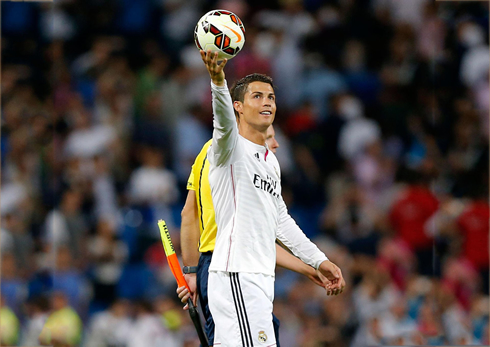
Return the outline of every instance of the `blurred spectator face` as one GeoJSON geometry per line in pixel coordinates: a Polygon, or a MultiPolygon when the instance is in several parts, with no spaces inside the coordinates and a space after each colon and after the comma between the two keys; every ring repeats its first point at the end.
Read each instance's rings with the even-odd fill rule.
{"type": "Polygon", "coordinates": [[[482,28],[478,25],[472,22],[467,21],[462,23],[458,28],[457,33],[458,39],[461,44],[467,48],[477,46],[483,44],[485,39],[485,35],[482,28]]]}
{"type": "Polygon", "coordinates": [[[437,301],[442,311],[444,311],[448,309],[455,303],[456,299],[455,295],[453,292],[452,288],[449,284],[443,283],[438,286],[436,294],[437,301]]]}
{"type": "Polygon", "coordinates": [[[1,266],[1,277],[4,279],[14,278],[16,276],[17,270],[16,261],[14,255],[11,253],[6,253],[2,255],[1,266]]]}
{"type": "Polygon", "coordinates": [[[411,265],[413,262],[413,254],[410,249],[406,243],[398,239],[384,239],[379,242],[378,248],[378,254],[381,256],[394,261],[397,263],[407,266],[411,265]]]}
{"type": "Polygon", "coordinates": [[[370,333],[373,337],[377,338],[381,338],[382,335],[381,330],[381,325],[379,320],[376,316],[369,321],[369,323],[368,328],[370,333]]]}
{"type": "Polygon", "coordinates": [[[372,270],[372,274],[371,276],[367,275],[371,278],[372,284],[372,291],[371,293],[372,297],[375,297],[382,292],[385,287],[390,283],[390,276],[388,271],[384,266],[376,265],[376,267],[372,270]]]}
{"type": "Polygon", "coordinates": [[[456,345],[462,345],[460,346],[468,345],[472,344],[472,339],[470,334],[468,333],[469,334],[464,334],[456,339],[456,345]]]}
{"type": "MultiPolygon", "coordinates": [[[[23,106],[22,105],[18,99],[14,99],[5,105],[3,113],[3,117],[6,124],[13,128],[13,129],[19,126],[22,119],[23,106]]],[[[2,81],[3,83],[3,79],[2,77],[2,81]]],[[[2,82],[2,86],[3,88],[3,84],[2,82]]]]}
{"type": "Polygon", "coordinates": [[[25,230],[23,230],[23,225],[22,221],[20,217],[17,213],[8,213],[3,220],[4,224],[3,224],[6,229],[12,233],[21,233],[25,230]]]}
{"type": "Polygon", "coordinates": [[[49,301],[47,297],[44,296],[40,296],[33,300],[32,305],[33,314],[38,313],[45,313],[49,311],[49,301]]]}
{"type": "Polygon", "coordinates": [[[157,91],[155,91],[146,98],[144,108],[146,112],[145,116],[149,117],[154,120],[159,120],[161,116],[162,110],[162,102],[161,97],[157,91]]]}
{"type": "Polygon", "coordinates": [[[120,299],[122,300],[118,300],[112,305],[111,310],[112,314],[117,317],[123,317],[128,315],[129,314],[130,306],[128,301],[126,300],[120,299]]]}
{"type": "Polygon", "coordinates": [[[344,197],[346,202],[350,204],[361,204],[363,201],[363,193],[361,188],[356,184],[352,184],[345,193],[344,197]]]}
{"type": "Polygon", "coordinates": [[[410,57],[410,53],[413,48],[413,31],[410,25],[406,24],[400,24],[396,29],[396,33],[391,43],[391,47],[392,59],[395,63],[400,63],[409,57],[410,57]]]}
{"type": "Polygon", "coordinates": [[[149,68],[155,76],[162,76],[168,68],[169,62],[168,58],[166,56],[162,55],[158,54],[160,55],[157,55],[153,58],[152,59],[150,63],[149,68]]]}
{"type": "Polygon", "coordinates": [[[28,140],[29,139],[28,130],[25,128],[19,128],[10,138],[10,147],[11,145],[10,152],[11,150],[10,156],[12,160],[19,161],[24,155],[27,148],[28,140]]]}
{"type": "MultiPolygon", "coordinates": [[[[15,68],[11,66],[7,66],[2,69],[2,79],[1,83],[2,89],[2,94],[6,94],[10,92],[15,86],[17,82],[19,75],[15,68]]],[[[5,109],[4,111],[4,118],[5,116],[5,109]]]]}
{"type": "Polygon", "coordinates": [[[375,158],[380,158],[382,155],[382,150],[383,150],[382,146],[382,142],[378,139],[377,139],[372,142],[367,144],[366,147],[366,151],[367,155],[371,156],[375,158]]]}
{"type": "Polygon", "coordinates": [[[226,9],[236,14],[238,17],[243,18],[247,15],[248,11],[248,6],[245,0],[220,0],[216,8],[219,8],[226,9]]]}
{"type": "Polygon", "coordinates": [[[456,142],[458,146],[462,148],[466,148],[472,143],[475,138],[476,133],[473,125],[469,122],[461,121],[455,127],[456,142]]]}
{"type": "Polygon", "coordinates": [[[343,56],[344,56],[342,60],[346,69],[350,71],[358,71],[363,69],[365,65],[365,48],[363,44],[359,41],[355,40],[352,40],[347,42],[344,49],[343,56]]]}
{"type": "Polygon", "coordinates": [[[404,298],[399,298],[394,304],[391,309],[393,315],[396,319],[400,320],[404,318],[406,313],[406,302],[404,298]]]}
{"type": "Polygon", "coordinates": [[[162,314],[168,311],[176,308],[176,305],[174,301],[168,297],[164,296],[160,297],[155,300],[154,305],[156,312],[162,314]]]}
{"type": "Polygon", "coordinates": [[[349,310],[347,306],[347,300],[343,297],[338,296],[333,300],[328,300],[324,301],[323,308],[328,318],[329,323],[337,326],[341,326],[345,323],[348,318],[348,314],[349,310]]]}
{"type": "Polygon", "coordinates": [[[161,150],[154,148],[146,146],[142,148],[141,153],[141,159],[143,166],[146,166],[156,168],[162,167],[164,162],[164,156],[161,150]]]}
{"type": "Polygon", "coordinates": [[[72,265],[72,258],[70,250],[67,246],[61,246],[58,250],[56,260],[56,265],[57,270],[64,271],[71,269],[72,265]]]}
{"type": "Polygon", "coordinates": [[[52,297],[51,301],[52,309],[53,311],[57,311],[62,309],[66,307],[68,305],[68,301],[64,293],[60,292],[55,292],[52,297]]]}
{"type": "Polygon", "coordinates": [[[74,125],[75,129],[84,130],[82,129],[87,129],[91,126],[91,121],[89,112],[85,109],[84,110],[83,105],[75,114],[72,118],[73,120],[74,118],[74,125]]]}
{"type": "Polygon", "coordinates": [[[153,311],[151,303],[147,301],[141,301],[135,304],[135,312],[136,316],[141,316],[151,314],[153,311]]]}
{"type": "Polygon", "coordinates": [[[64,193],[62,201],[61,206],[62,211],[66,214],[73,214],[79,211],[82,201],[82,196],[80,192],[71,190],[69,190],[64,193]]]}
{"type": "Polygon", "coordinates": [[[427,341],[424,337],[420,332],[414,332],[411,337],[412,343],[413,345],[418,346],[422,346],[427,345],[427,341]]]}
{"type": "Polygon", "coordinates": [[[417,277],[413,277],[409,282],[407,289],[407,297],[420,296],[426,296],[433,288],[433,282],[430,281],[429,278],[423,276],[419,276],[417,277]]]}
{"type": "MultiPolygon", "coordinates": [[[[190,69],[189,69],[184,66],[180,66],[175,69],[174,69],[172,74],[171,76],[174,81],[181,85],[185,85],[189,80],[191,77],[191,73],[190,69]]],[[[247,39],[248,41],[248,36],[247,39]]]]}
{"type": "Polygon", "coordinates": [[[98,38],[94,43],[92,50],[93,53],[96,60],[99,64],[104,62],[104,61],[108,59],[112,50],[112,45],[108,39],[104,38],[98,38]]]}
{"type": "Polygon", "coordinates": [[[482,342],[484,345],[488,345],[490,342],[490,328],[488,325],[484,328],[484,332],[482,338],[482,342]]]}
{"type": "Polygon", "coordinates": [[[439,330],[439,326],[437,322],[436,312],[436,308],[432,302],[432,300],[425,300],[421,307],[420,307],[418,319],[420,323],[421,327],[419,328],[426,336],[437,335],[439,330]]]}
{"type": "Polygon", "coordinates": [[[277,148],[279,148],[279,144],[276,139],[275,136],[275,132],[272,124],[267,130],[266,137],[266,142],[270,149],[274,154],[275,152],[276,154],[277,148]]]}
{"type": "Polygon", "coordinates": [[[97,233],[101,236],[106,237],[111,239],[114,234],[114,223],[108,220],[104,219],[103,219],[98,222],[97,227],[97,233]]]}
{"type": "Polygon", "coordinates": [[[99,95],[106,99],[110,99],[114,95],[115,91],[116,77],[113,73],[107,72],[102,75],[97,81],[97,90],[99,95]]]}
{"type": "Polygon", "coordinates": [[[36,138],[39,138],[43,136],[48,129],[48,121],[46,116],[42,115],[36,115],[33,119],[32,125],[32,129],[36,138]]]}
{"type": "Polygon", "coordinates": [[[364,116],[364,111],[362,103],[355,97],[351,95],[345,94],[338,97],[337,105],[338,109],[337,110],[338,114],[342,116],[342,118],[346,120],[350,120],[364,116]]]}

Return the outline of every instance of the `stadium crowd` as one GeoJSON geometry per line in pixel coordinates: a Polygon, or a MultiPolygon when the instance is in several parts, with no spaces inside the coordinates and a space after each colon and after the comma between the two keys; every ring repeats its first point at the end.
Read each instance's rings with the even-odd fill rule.
{"type": "Polygon", "coordinates": [[[222,8],[235,12],[245,24],[246,42],[243,50],[226,67],[228,84],[254,71],[271,75],[276,85],[278,109],[275,125],[279,147],[277,155],[283,171],[283,193],[291,214],[309,237],[341,268],[348,284],[343,295],[328,298],[321,288],[289,271],[277,269],[274,312],[281,321],[280,340],[283,347],[398,345],[489,345],[489,190],[489,91],[488,2],[438,2],[431,0],[186,0],[60,0],[52,3],[2,2],[1,157],[1,295],[0,323],[1,345],[15,346],[60,343],[65,346],[171,347],[198,346],[197,336],[175,293],[176,283],[165,261],[156,221],[166,219],[178,250],[180,214],[186,194],[185,185],[192,164],[202,145],[211,137],[212,117],[209,78],[192,39],[195,22],[208,10],[222,8]]]}

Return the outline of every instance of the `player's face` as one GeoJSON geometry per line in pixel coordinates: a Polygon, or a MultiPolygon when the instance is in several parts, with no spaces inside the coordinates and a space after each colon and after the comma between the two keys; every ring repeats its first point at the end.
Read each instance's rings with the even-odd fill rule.
{"type": "Polygon", "coordinates": [[[238,103],[238,111],[240,115],[240,121],[244,121],[260,131],[266,130],[272,123],[274,119],[276,111],[276,107],[274,91],[271,85],[267,83],[257,81],[249,84],[245,94],[243,103],[238,103]]]}
{"type": "Polygon", "coordinates": [[[277,150],[278,147],[279,149],[279,144],[276,139],[275,136],[275,132],[273,126],[271,124],[267,130],[266,137],[266,142],[270,150],[275,154],[277,150]]]}

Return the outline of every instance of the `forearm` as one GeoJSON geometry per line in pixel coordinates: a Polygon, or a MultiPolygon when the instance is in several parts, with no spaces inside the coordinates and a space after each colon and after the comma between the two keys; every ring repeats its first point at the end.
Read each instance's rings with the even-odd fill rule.
{"type": "Polygon", "coordinates": [[[282,200],[280,208],[279,225],[277,235],[277,239],[283,243],[286,247],[292,251],[294,255],[298,257],[304,262],[317,269],[322,262],[328,259],[324,253],[320,251],[316,245],[312,242],[306,236],[289,214],[288,215],[287,208],[282,200]]]}
{"type": "Polygon", "coordinates": [[[213,83],[211,85],[213,101],[212,99],[213,115],[213,140],[209,160],[213,163],[218,166],[225,164],[229,160],[238,139],[238,128],[234,112],[233,103],[225,80],[223,86],[218,86],[213,83]]]}
{"type": "Polygon", "coordinates": [[[307,264],[302,261],[287,251],[282,247],[276,243],[276,265],[284,268],[298,273],[309,277],[313,277],[316,273],[314,268],[307,264]]]}
{"type": "Polygon", "coordinates": [[[198,249],[199,241],[199,233],[196,238],[195,233],[191,231],[195,226],[190,223],[185,223],[183,218],[181,229],[181,250],[183,265],[186,266],[197,266],[199,259],[200,254],[198,249]]]}
{"type": "Polygon", "coordinates": [[[222,133],[224,135],[230,132],[232,128],[237,128],[236,118],[233,107],[233,102],[225,79],[221,87],[211,82],[213,116],[214,114],[213,124],[215,132],[222,133]]]}
{"type": "Polygon", "coordinates": [[[183,263],[184,266],[197,266],[200,254],[198,248],[199,244],[200,234],[197,206],[195,195],[195,192],[190,190],[188,194],[186,202],[182,212],[181,233],[181,251],[183,263]]]}

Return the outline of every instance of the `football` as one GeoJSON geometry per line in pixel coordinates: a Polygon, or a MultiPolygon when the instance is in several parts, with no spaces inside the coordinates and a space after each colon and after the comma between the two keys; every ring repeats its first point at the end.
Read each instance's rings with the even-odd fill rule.
{"type": "Polygon", "coordinates": [[[205,14],[198,22],[195,28],[194,35],[195,42],[197,47],[205,51],[211,50],[213,52],[218,52],[218,59],[221,60],[225,58],[230,59],[237,55],[244,45],[245,39],[245,29],[243,23],[237,15],[229,11],[223,10],[214,10],[205,14]]]}

